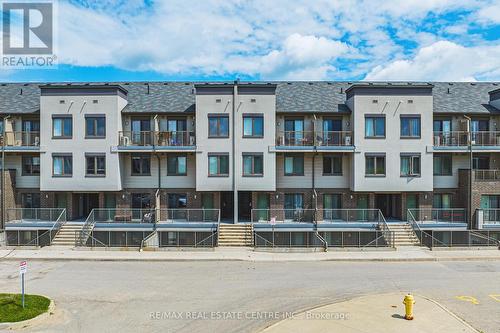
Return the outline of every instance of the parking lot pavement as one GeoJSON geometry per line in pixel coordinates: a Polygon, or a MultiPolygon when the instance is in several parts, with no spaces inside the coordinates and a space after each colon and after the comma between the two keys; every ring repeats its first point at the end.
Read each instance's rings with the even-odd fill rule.
{"type": "MultiPolygon", "coordinates": [[[[280,316],[363,296],[390,293],[401,293],[401,298],[408,292],[432,298],[477,329],[486,332],[497,333],[500,326],[500,261],[399,262],[238,262],[218,261],[196,262],[147,262],[47,261],[28,261],[27,292],[46,295],[55,300],[56,310],[50,320],[27,328],[26,332],[191,332],[257,332],[281,320],[280,316]],[[274,318],[265,313],[278,313],[274,318]]],[[[18,261],[0,261],[0,292],[19,292],[18,261]]],[[[418,316],[418,306],[414,315],[418,316]]]]}

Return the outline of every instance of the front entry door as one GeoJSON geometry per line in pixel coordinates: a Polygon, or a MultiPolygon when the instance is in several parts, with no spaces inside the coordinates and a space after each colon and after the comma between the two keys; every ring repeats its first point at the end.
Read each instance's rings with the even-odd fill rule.
{"type": "Polygon", "coordinates": [[[252,192],[243,191],[238,193],[238,209],[239,221],[247,222],[250,221],[251,217],[252,203],[252,192]]]}
{"type": "Polygon", "coordinates": [[[233,220],[234,216],[234,203],[233,192],[222,192],[220,193],[221,197],[220,199],[221,215],[221,219],[228,220],[233,220]]]}
{"type": "Polygon", "coordinates": [[[266,221],[270,221],[269,206],[269,194],[267,193],[258,193],[257,196],[257,210],[255,214],[255,216],[253,216],[254,220],[255,221],[259,221],[261,220],[266,221]]]}

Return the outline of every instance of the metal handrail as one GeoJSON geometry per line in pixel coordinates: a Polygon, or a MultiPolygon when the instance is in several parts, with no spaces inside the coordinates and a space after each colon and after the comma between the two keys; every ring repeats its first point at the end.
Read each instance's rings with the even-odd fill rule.
{"type": "Polygon", "coordinates": [[[378,224],[379,228],[382,232],[387,242],[390,247],[395,247],[395,243],[394,234],[390,229],[381,211],[379,209],[379,222],[378,224]]]}
{"type": "MultiPolygon", "coordinates": [[[[375,247],[378,247],[378,240],[383,239],[387,242],[386,236],[382,230],[380,233],[380,236],[377,237],[368,243],[362,246],[359,246],[362,248],[369,247],[374,243],[375,243],[375,247]]],[[[391,235],[390,236],[391,239],[393,239],[396,237],[394,236],[395,232],[393,231],[389,231],[391,235]]]]}
{"type": "MultiPolygon", "coordinates": [[[[87,239],[84,244],[85,246],[89,239],[93,240],[99,243],[104,247],[108,247],[110,246],[106,244],[92,236],[92,233],[90,233],[87,237],[87,239]]],[[[75,231],[75,244],[77,243],[80,231],[75,231]]],[[[93,247],[95,246],[90,246],[93,247]]]]}
{"type": "Polygon", "coordinates": [[[144,243],[152,237],[156,235],[157,234],[157,230],[152,231],[148,236],[147,236],[141,240],[141,243],[139,251],[141,252],[142,251],[144,247],[144,243]]]}
{"type": "Polygon", "coordinates": [[[57,227],[56,235],[64,224],[66,223],[66,209],[63,209],[63,210],[50,230],[50,244],[52,244],[53,240],[52,233],[57,224],[57,227]],[[64,219],[61,220],[61,219],[64,214],[64,219]]]}
{"type": "Polygon", "coordinates": [[[86,243],[88,239],[95,224],[94,212],[93,208],[86,220],[80,232],[79,231],[79,236],[75,245],[78,246],[84,246],[86,243]]]}
{"type": "Polygon", "coordinates": [[[469,234],[471,234],[477,237],[482,238],[488,241],[488,245],[491,240],[495,245],[500,247],[500,240],[495,239],[495,238],[484,235],[480,233],[478,233],[472,230],[469,230],[469,234]]]}
{"type": "Polygon", "coordinates": [[[407,220],[410,224],[411,225],[413,230],[419,239],[420,241],[420,246],[424,245],[423,242],[423,234],[424,234],[431,238],[431,244],[430,248],[432,248],[435,241],[441,244],[446,246],[447,245],[443,242],[442,242],[436,238],[431,234],[426,233],[422,231],[417,221],[413,215],[410,208],[407,211],[407,220]],[[418,233],[415,231],[418,230],[418,233]]]}
{"type": "Polygon", "coordinates": [[[323,243],[324,251],[327,252],[328,248],[328,244],[325,238],[321,236],[317,230],[315,232],[316,237],[323,243]]]}
{"type": "MultiPolygon", "coordinates": [[[[213,238],[214,236],[214,232],[212,232],[212,234],[199,241],[195,243],[193,247],[198,247],[198,245],[210,238],[212,238],[212,246],[210,247],[214,248],[213,238]]],[[[217,230],[217,240],[218,238],[219,230],[217,230]]]]}
{"type": "Polygon", "coordinates": [[[273,242],[271,242],[263,237],[259,235],[258,234],[255,230],[253,231],[254,237],[254,248],[257,248],[257,240],[256,242],[257,236],[260,240],[261,238],[265,243],[269,243],[273,248],[275,247],[274,238],[273,236],[273,242]]]}

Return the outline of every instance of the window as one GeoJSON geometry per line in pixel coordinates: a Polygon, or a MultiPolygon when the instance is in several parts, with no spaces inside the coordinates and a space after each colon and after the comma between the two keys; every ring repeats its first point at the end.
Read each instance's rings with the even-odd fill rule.
{"type": "Polygon", "coordinates": [[[420,154],[402,154],[400,157],[400,175],[406,177],[413,177],[420,176],[421,171],[420,164],[421,161],[420,154]]]}
{"type": "Polygon", "coordinates": [[[182,175],[187,175],[187,158],[186,156],[178,155],[169,155],[167,158],[167,175],[177,176],[182,175]]]}
{"type": "Polygon", "coordinates": [[[452,155],[448,154],[434,154],[433,161],[433,174],[441,176],[452,175],[452,155]]]}
{"type": "Polygon", "coordinates": [[[209,170],[209,176],[229,176],[229,155],[227,154],[209,154],[208,156],[209,170]]]}
{"type": "Polygon", "coordinates": [[[132,193],[132,209],[146,209],[151,207],[151,195],[148,193],[132,193]]]}
{"type": "Polygon", "coordinates": [[[53,155],[53,176],[63,177],[66,176],[72,176],[72,155],[68,154],[64,154],[66,155],[53,155]]]}
{"type": "Polygon", "coordinates": [[[261,154],[243,154],[243,176],[262,176],[263,174],[263,155],[261,154]]]}
{"type": "Polygon", "coordinates": [[[365,116],[365,137],[370,138],[384,138],[385,136],[385,116],[377,115],[373,115],[375,116],[365,116]]]}
{"type": "Polygon", "coordinates": [[[71,138],[72,136],[72,117],[70,116],[53,116],[52,121],[53,126],[53,130],[52,132],[53,138],[71,138]]]}
{"type": "Polygon", "coordinates": [[[243,118],[243,137],[263,137],[263,116],[261,115],[244,115],[243,118]]]}
{"type": "Polygon", "coordinates": [[[86,137],[91,138],[104,138],[106,134],[105,128],[105,116],[103,115],[99,115],[91,116],[87,115],[86,117],[85,115],[86,125],[86,137]]]}
{"type": "Polygon", "coordinates": [[[150,156],[142,155],[133,155],[131,159],[131,171],[132,175],[137,175],[135,176],[144,175],[150,175],[150,168],[151,160],[150,156]]]}
{"type": "Polygon", "coordinates": [[[342,208],[342,198],[341,194],[323,194],[323,220],[330,220],[341,219],[341,213],[340,209],[342,208]]]}
{"type": "Polygon", "coordinates": [[[342,175],[342,156],[340,155],[338,156],[324,156],[323,159],[323,175],[342,175]]]}
{"type": "Polygon", "coordinates": [[[436,192],[433,196],[433,208],[451,208],[451,194],[436,194],[436,192]]]}
{"type": "Polygon", "coordinates": [[[452,130],[452,123],[450,119],[437,119],[433,121],[433,131],[436,132],[451,132],[452,130]]]}
{"type": "MultiPolygon", "coordinates": [[[[176,209],[185,208],[187,207],[187,195],[184,193],[178,194],[180,193],[169,193],[168,196],[168,208],[176,209]]],[[[175,211],[173,214],[175,215],[175,211]]],[[[180,213],[177,215],[181,215],[180,213]]]]}
{"type": "Polygon", "coordinates": [[[303,155],[285,155],[284,164],[284,174],[288,176],[303,176],[304,174],[304,159],[303,155]]]}
{"type": "Polygon", "coordinates": [[[285,193],[285,202],[284,206],[285,210],[285,220],[297,221],[301,221],[303,217],[304,199],[304,195],[301,193],[285,193]]]}
{"type": "MultiPolygon", "coordinates": [[[[22,193],[21,197],[22,201],[22,208],[40,208],[40,193],[22,193]]],[[[28,211],[27,214],[35,214],[35,212],[28,211]]],[[[24,218],[28,218],[25,215],[24,218]]],[[[35,218],[35,216],[32,217],[35,218]]]]}
{"type": "Polygon", "coordinates": [[[22,175],[29,176],[35,175],[39,175],[40,173],[40,157],[38,156],[23,156],[22,161],[22,175]]]}
{"type": "Polygon", "coordinates": [[[86,176],[104,176],[105,174],[105,161],[106,159],[105,154],[86,154],[86,176]]]}
{"type": "Polygon", "coordinates": [[[481,156],[474,156],[473,159],[473,169],[483,170],[487,170],[491,167],[489,167],[490,163],[490,159],[489,156],[485,155],[481,156]]]}
{"type": "Polygon", "coordinates": [[[421,129],[420,116],[401,116],[400,121],[400,136],[403,138],[420,138],[421,134],[421,129]]]}
{"type": "Polygon", "coordinates": [[[286,210],[291,209],[295,210],[296,209],[302,209],[304,208],[304,204],[303,199],[304,195],[301,193],[286,193],[285,196],[285,208],[286,210]]]}
{"type": "Polygon", "coordinates": [[[225,137],[229,137],[229,116],[227,115],[210,115],[208,116],[209,124],[209,135],[207,136],[214,138],[220,137],[224,138],[225,137]]]}
{"type": "Polygon", "coordinates": [[[385,155],[381,154],[382,155],[366,155],[365,158],[365,175],[370,176],[385,176],[385,155]]]}

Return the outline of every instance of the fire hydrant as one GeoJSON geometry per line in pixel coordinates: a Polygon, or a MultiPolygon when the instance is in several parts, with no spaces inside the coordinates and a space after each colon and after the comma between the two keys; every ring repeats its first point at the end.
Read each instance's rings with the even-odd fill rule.
{"type": "Polygon", "coordinates": [[[408,320],[413,320],[413,306],[415,303],[414,297],[410,294],[407,294],[404,299],[403,303],[405,306],[405,319],[408,320]]]}

